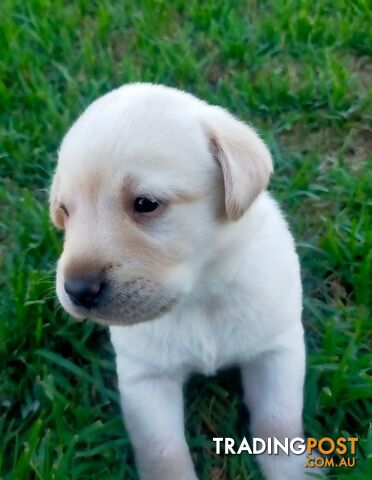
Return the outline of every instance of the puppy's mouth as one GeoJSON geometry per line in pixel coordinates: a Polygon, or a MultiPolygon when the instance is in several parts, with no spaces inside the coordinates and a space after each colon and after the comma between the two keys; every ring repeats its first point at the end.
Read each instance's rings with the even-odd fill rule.
{"type": "Polygon", "coordinates": [[[143,279],[138,279],[119,285],[106,285],[99,295],[92,297],[67,292],[57,286],[57,294],[61,304],[65,310],[73,316],[76,320],[80,321],[88,319],[105,326],[123,325],[131,325],[154,320],[158,318],[172,310],[179,300],[178,295],[165,288],[143,279]]]}
{"type": "Polygon", "coordinates": [[[107,326],[134,325],[138,323],[148,322],[154,320],[171,311],[177,301],[173,301],[172,303],[168,303],[168,305],[164,305],[155,312],[146,311],[148,312],[136,311],[119,313],[100,308],[84,309],[79,309],[79,312],[74,313],[70,312],[72,316],[76,318],[77,321],[81,321],[87,319],[99,324],[107,326]]]}
{"type": "Polygon", "coordinates": [[[104,326],[117,326],[134,325],[134,324],[146,322],[154,320],[171,311],[178,302],[175,300],[165,305],[162,306],[155,311],[146,311],[148,312],[141,311],[125,312],[124,308],[122,313],[104,308],[90,308],[90,309],[79,307],[66,308],[64,305],[65,310],[78,321],[89,320],[104,326]]]}

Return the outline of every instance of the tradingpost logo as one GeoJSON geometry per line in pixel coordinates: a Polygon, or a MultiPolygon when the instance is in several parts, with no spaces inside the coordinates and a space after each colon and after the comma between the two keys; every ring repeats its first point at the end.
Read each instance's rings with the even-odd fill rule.
{"type": "Polygon", "coordinates": [[[244,437],[241,443],[237,444],[233,438],[227,437],[215,437],[213,439],[217,455],[224,454],[238,455],[244,452],[253,455],[259,455],[264,454],[273,455],[286,454],[302,455],[306,454],[305,466],[308,468],[333,468],[342,467],[351,468],[355,466],[357,459],[355,456],[358,437],[339,437],[335,440],[329,437],[324,437],[320,439],[309,437],[305,439],[300,437],[279,439],[275,437],[264,438],[254,437],[250,442],[244,437]]]}

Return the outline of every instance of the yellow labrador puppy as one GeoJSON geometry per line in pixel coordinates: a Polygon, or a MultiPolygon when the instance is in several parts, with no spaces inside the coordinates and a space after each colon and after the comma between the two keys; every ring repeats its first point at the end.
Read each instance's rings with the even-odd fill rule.
{"type": "MultiPolygon", "coordinates": [[[[130,84],[117,89],[95,101],[72,126],[63,140],[51,191],[51,216],[56,226],[65,230],[64,248],[57,267],[57,294],[62,305],[73,317],[90,319],[109,326],[115,352],[123,412],[135,451],[137,466],[141,480],[196,480],[196,475],[184,435],[182,386],[193,371],[212,375],[221,368],[232,365],[241,367],[246,404],[251,414],[251,427],[254,437],[301,438],[305,354],[301,320],[302,298],[299,263],[291,234],[278,206],[265,190],[272,170],[271,154],[255,131],[223,109],[206,103],[182,91],[153,84],[130,84]]],[[[257,457],[267,480],[301,480],[304,476],[304,456],[263,454],[257,457]]]]}

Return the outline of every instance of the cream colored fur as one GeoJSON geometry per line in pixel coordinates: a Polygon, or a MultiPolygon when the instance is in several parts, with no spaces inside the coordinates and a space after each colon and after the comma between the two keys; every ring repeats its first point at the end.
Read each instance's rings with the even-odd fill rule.
{"type": "MultiPolygon", "coordinates": [[[[77,318],[87,317],[109,326],[116,357],[120,392],[125,421],[135,450],[138,470],[142,480],[193,480],[197,479],[184,435],[182,386],[194,371],[213,376],[219,369],[232,365],[241,366],[245,400],[251,416],[251,430],[255,437],[293,437],[302,435],[302,412],[305,357],[301,319],[302,299],[299,263],[291,234],[277,204],[265,190],[272,170],[271,156],[266,146],[253,129],[217,106],[212,106],[181,91],[151,84],[133,84],[117,89],[94,102],[73,125],[62,142],[51,194],[51,215],[57,227],[65,229],[65,241],[57,272],[57,294],[64,308],[77,318]],[[84,277],[90,275],[104,277],[107,285],[101,305],[88,311],[72,303],[64,288],[66,277],[84,277]],[[152,216],[133,215],[133,199],[143,196],[161,200],[161,210],[152,216]]],[[[300,480],[304,478],[304,457],[261,456],[257,459],[267,480],[300,480]]]]}

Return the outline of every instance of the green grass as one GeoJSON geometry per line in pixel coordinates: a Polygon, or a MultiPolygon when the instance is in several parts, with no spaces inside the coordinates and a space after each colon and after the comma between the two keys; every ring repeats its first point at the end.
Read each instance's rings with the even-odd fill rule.
{"type": "MultiPolygon", "coordinates": [[[[277,169],[270,188],[285,208],[297,241],[302,264],[305,296],[304,322],[307,330],[308,356],[305,416],[306,431],[313,436],[359,436],[358,463],[352,471],[332,471],[332,479],[372,479],[371,452],[368,460],[368,428],[372,413],[370,298],[372,228],[370,212],[372,191],[370,114],[371,100],[372,7],[369,0],[339,1],[288,0],[254,1],[123,1],[2,0],[0,7],[0,449],[0,478],[4,480],[43,479],[135,479],[132,452],[120,416],[112,351],[106,331],[91,324],[74,324],[57,306],[53,290],[53,268],[61,247],[61,239],[49,223],[46,192],[61,138],[73,119],[97,96],[123,83],[140,80],[164,83],[186,89],[209,101],[225,106],[257,127],[270,145],[277,169]]],[[[246,431],[236,376],[227,374],[211,379],[196,378],[187,389],[187,433],[201,480],[260,479],[255,464],[246,456],[216,457],[210,441],[214,435],[242,438],[246,431]]]]}

